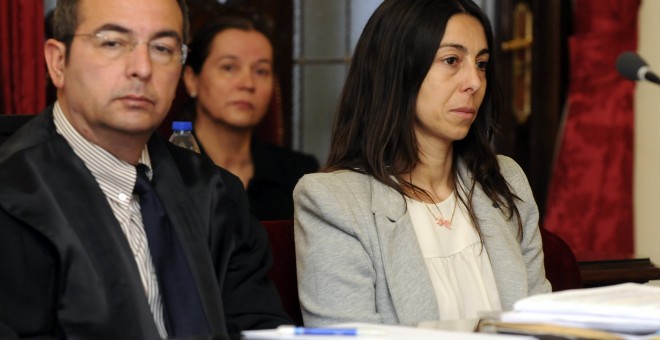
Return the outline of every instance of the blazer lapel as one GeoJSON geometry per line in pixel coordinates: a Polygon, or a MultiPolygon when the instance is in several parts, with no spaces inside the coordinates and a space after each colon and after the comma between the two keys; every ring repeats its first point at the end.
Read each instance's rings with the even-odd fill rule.
{"type": "Polygon", "coordinates": [[[519,243],[514,241],[518,239],[518,231],[516,219],[508,220],[501,210],[493,205],[493,201],[489,199],[478,184],[473,197],[473,205],[476,216],[479,220],[481,232],[483,237],[484,245],[487,250],[502,306],[505,309],[513,304],[519,297],[527,295],[527,274],[523,266],[514,265],[518,263],[524,263],[519,243]]]}
{"type": "Polygon", "coordinates": [[[406,208],[405,201],[399,193],[387,186],[372,178],[372,206],[383,260],[383,264],[387,283],[396,312],[401,323],[411,325],[424,318],[435,320],[439,319],[438,305],[430,278],[418,243],[416,234],[406,208]]]}
{"type": "Polygon", "coordinates": [[[54,136],[52,141],[45,142],[19,155],[7,166],[18,167],[11,172],[23,172],[26,180],[2,184],[0,192],[0,202],[11,202],[4,206],[6,210],[38,231],[53,244],[60,258],[64,282],[95,282],[91,285],[64,285],[58,298],[59,308],[58,317],[65,328],[70,324],[76,324],[82,333],[97,326],[104,328],[106,324],[131,326],[136,337],[158,336],[134,259],[127,241],[104,195],[83,162],[76,156],[62,137],[54,136]],[[68,287],[77,287],[75,291],[68,287]]]}

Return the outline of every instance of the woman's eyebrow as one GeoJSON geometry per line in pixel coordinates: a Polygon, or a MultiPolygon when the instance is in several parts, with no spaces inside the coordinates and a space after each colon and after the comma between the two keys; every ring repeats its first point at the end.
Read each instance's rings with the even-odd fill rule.
{"type": "MultiPolygon", "coordinates": [[[[445,44],[441,44],[439,48],[439,49],[446,48],[454,48],[459,50],[464,53],[467,53],[467,48],[464,46],[460,44],[454,43],[447,43],[445,44]]],[[[488,48],[484,48],[477,53],[477,56],[481,56],[486,54],[490,54],[490,52],[488,48]]]]}

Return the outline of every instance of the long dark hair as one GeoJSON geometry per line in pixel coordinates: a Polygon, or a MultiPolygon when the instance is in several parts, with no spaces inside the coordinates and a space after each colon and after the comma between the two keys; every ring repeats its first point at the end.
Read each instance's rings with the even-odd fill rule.
{"type": "MultiPolygon", "coordinates": [[[[359,38],[340,100],[333,128],[329,155],[325,170],[349,169],[367,174],[396,190],[403,195],[413,189],[424,192],[404,178],[420,161],[418,144],[414,132],[415,106],[421,85],[431,66],[450,18],[457,14],[467,14],[477,19],[483,27],[490,52],[495,50],[490,22],[480,8],[470,0],[385,0],[370,18],[359,38]]],[[[519,212],[513,201],[518,198],[510,189],[500,170],[495,152],[491,145],[491,137],[502,108],[501,92],[495,73],[495,54],[491,53],[486,75],[487,89],[475,121],[464,139],[453,143],[453,175],[457,190],[461,187],[466,196],[456,190],[461,201],[468,209],[471,220],[478,232],[479,225],[471,204],[477,182],[489,198],[510,218],[517,217],[519,237],[523,231],[519,212]],[[471,186],[467,188],[468,179],[461,177],[456,165],[460,161],[464,164],[474,180],[471,186]]]]}

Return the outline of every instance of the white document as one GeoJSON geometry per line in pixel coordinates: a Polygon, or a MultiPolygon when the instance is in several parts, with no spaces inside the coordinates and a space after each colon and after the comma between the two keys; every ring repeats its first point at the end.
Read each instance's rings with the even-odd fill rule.
{"type": "Polygon", "coordinates": [[[553,293],[535,295],[522,299],[514,304],[514,311],[501,314],[501,321],[506,322],[548,323],[567,326],[589,328],[614,332],[638,334],[649,334],[660,330],[660,287],[633,283],[626,283],[617,285],[602,287],[570,290],[553,293]]]}
{"type": "Polygon", "coordinates": [[[339,328],[354,328],[360,330],[366,330],[381,333],[377,335],[338,336],[334,335],[325,336],[309,335],[293,335],[281,334],[277,329],[265,330],[245,331],[241,332],[244,339],[288,339],[297,340],[326,339],[387,340],[408,340],[412,339],[419,340],[436,340],[440,339],[463,340],[533,340],[537,338],[527,336],[507,335],[476,333],[444,331],[401,326],[360,323],[348,323],[331,326],[339,328]]]}

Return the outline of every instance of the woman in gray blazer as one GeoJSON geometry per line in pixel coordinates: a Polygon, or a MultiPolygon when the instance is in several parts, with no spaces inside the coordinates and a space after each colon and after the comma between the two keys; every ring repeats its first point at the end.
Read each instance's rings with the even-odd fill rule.
{"type": "Polygon", "coordinates": [[[477,5],[468,0],[386,0],[373,14],[359,39],[335,118],[329,157],[325,172],[302,177],[294,192],[296,250],[300,299],[305,325],[313,326],[345,322],[363,322],[416,325],[421,321],[477,318],[481,312],[510,309],[518,298],[552,290],[544,272],[542,247],[538,226],[538,211],[524,173],[512,159],[496,155],[489,142],[500,111],[501,99],[494,72],[494,45],[489,21],[477,5]]]}

